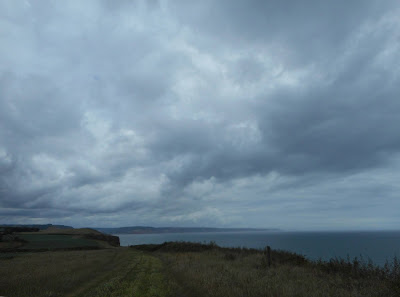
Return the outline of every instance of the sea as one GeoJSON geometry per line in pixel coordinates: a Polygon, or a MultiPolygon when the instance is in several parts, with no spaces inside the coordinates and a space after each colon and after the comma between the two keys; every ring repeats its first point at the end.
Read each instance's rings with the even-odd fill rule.
{"type": "Polygon", "coordinates": [[[279,249],[294,252],[302,255],[311,260],[328,260],[332,258],[354,259],[355,257],[366,260],[370,259],[375,265],[383,266],[387,260],[390,264],[395,257],[400,257],[400,231],[374,231],[330,232],[298,232],[264,231],[247,231],[245,232],[175,233],[153,234],[113,234],[120,237],[120,241],[122,246],[145,244],[159,244],[168,241],[183,241],[205,243],[213,242],[222,247],[242,247],[262,249],[269,245],[273,249],[279,249]]]}

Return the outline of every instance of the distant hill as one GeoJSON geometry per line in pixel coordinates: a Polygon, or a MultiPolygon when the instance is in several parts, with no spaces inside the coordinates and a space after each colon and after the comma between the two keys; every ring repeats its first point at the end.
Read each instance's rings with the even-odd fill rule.
{"type": "Polygon", "coordinates": [[[108,228],[93,228],[103,233],[114,234],[149,234],[172,233],[192,233],[215,232],[232,232],[265,231],[278,231],[278,229],[271,229],[273,228],[268,229],[248,228],[219,228],[197,227],[159,227],[137,226],[130,227],[108,228]]]}
{"type": "Polygon", "coordinates": [[[22,252],[37,251],[62,250],[71,250],[92,249],[111,248],[120,246],[119,237],[102,233],[96,230],[88,228],[77,229],[69,228],[56,228],[54,224],[49,228],[40,230],[36,227],[20,226],[4,226],[0,227],[0,253],[5,252],[22,252]]]}
{"type": "Polygon", "coordinates": [[[49,228],[66,229],[73,229],[73,227],[64,225],[43,224],[42,224],[0,224],[0,227],[22,227],[33,228],[37,228],[40,230],[45,230],[49,228]]]}
{"type": "Polygon", "coordinates": [[[72,228],[73,229],[62,228],[58,228],[53,226],[49,228],[42,230],[39,231],[40,234],[57,234],[74,235],[78,235],[97,234],[102,234],[102,232],[93,229],[87,228],[80,228],[76,229],[72,228]]]}

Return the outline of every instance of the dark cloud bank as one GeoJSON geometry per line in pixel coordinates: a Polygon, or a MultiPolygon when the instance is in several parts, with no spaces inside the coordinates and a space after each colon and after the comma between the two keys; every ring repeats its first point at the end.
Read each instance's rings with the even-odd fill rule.
{"type": "Polygon", "coordinates": [[[62,223],[79,226],[166,225],[174,226],[275,227],[286,229],[394,229],[399,227],[400,128],[400,4],[396,1],[330,1],[306,1],[296,4],[291,1],[124,1],[6,1],[0,1],[0,218],[2,223],[62,223]]]}

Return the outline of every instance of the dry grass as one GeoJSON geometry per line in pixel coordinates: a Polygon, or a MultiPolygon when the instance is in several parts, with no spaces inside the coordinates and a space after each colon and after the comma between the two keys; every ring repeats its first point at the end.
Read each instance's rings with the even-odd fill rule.
{"type": "Polygon", "coordinates": [[[126,248],[116,248],[112,249],[83,251],[66,251],[35,253],[15,254],[13,259],[0,258],[0,296],[25,297],[59,297],[63,296],[74,297],[106,297],[116,296],[121,297],[128,296],[147,297],[158,296],[162,297],[175,296],[180,292],[179,286],[168,278],[164,272],[162,263],[159,259],[153,256],[126,248]]]}
{"type": "Polygon", "coordinates": [[[379,268],[356,261],[350,262],[338,260],[327,262],[310,262],[303,257],[292,253],[277,251],[272,252],[273,265],[268,268],[264,253],[260,251],[248,249],[223,249],[212,244],[206,245],[187,243],[168,243],[161,245],[148,245],[135,248],[117,248],[100,250],[2,254],[8,257],[0,257],[0,296],[28,297],[124,297],[128,296],[145,297],[160,297],[179,296],[183,297],[218,296],[242,297],[259,296],[281,297],[296,296],[341,296],[383,296],[387,297],[400,296],[400,266],[396,261],[391,267],[379,268]]]}
{"type": "Polygon", "coordinates": [[[330,276],[319,273],[308,267],[298,267],[290,265],[282,265],[268,269],[261,268],[262,256],[254,255],[239,258],[232,261],[226,260],[223,254],[208,252],[200,254],[164,254],[163,258],[168,264],[172,272],[178,276],[181,281],[189,285],[202,296],[235,296],[239,297],[248,296],[341,296],[395,296],[387,286],[379,287],[367,281],[350,280],[339,275],[330,276]]]}
{"type": "Polygon", "coordinates": [[[179,285],[165,274],[164,268],[162,262],[158,258],[142,254],[128,266],[125,272],[118,275],[115,275],[88,292],[84,292],[73,296],[80,297],[121,297],[125,296],[134,297],[158,297],[181,296],[181,289],[179,285]]]}
{"type": "Polygon", "coordinates": [[[103,274],[106,271],[120,269],[127,252],[121,253],[112,249],[107,250],[79,251],[57,252],[50,252],[26,254],[19,254],[12,259],[0,260],[0,295],[17,297],[28,296],[64,296],[75,288],[80,287],[103,274]]]}
{"type": "Polygon", "coordinates": [[[316,263],[308,261],[301,257],[285,252],[273,251],[272,255],[274,263],[271,267],[267,267],[265,256],[261,251],[241,249],[224,249],[209,245],[202,250],[192,244],[178,243],[170,243],[158,249],[155,245],[149,248],[164,261],[169,270],[170,274],[175,276],[179,283],[185,284],[187,290],[191,290],[193,296],[228,296],[232,297],[255,296],[275,296],[279,297],[294,296],[335,296],[339,297],[354,296],[399,296],[398,283],[394,283],[390,273],[386,273],[381,269],[356,264],[357,268],[352,263],[343,265],[340,261],[336,263],[316,263]],[[189,251],[188,246],[192,246],[196,252],[189,251]]]}

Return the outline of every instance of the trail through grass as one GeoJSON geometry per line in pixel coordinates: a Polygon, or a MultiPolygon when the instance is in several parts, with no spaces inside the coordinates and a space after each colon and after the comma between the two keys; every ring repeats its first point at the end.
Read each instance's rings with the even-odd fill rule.
{"type": "Polygon", "coordinates": [[[116,248],[114,249],[83,251],[67,251],[15,254],[14,258],[10,259],[4,258],[0,260],[0,296],[27,297],[59,297],[63,296],[70,297],[91,297],[114,296],[122,297],[129,296],[176,296],[175,292],[179,292],[179,287],[165,276],[161,261],[152,255],[126,248],[116,248]]]}
{"type": "Polygon", "coordinates": [[[60,251],[37,253],[14,253],[0,259],[0,296],[27,297],[165,297],[173,296],[186,297],[210,296],[219,297],[263,296],[268,297],[320,297],[350,297],[354,296],[373,297],[383,296],[388,297],[400,296],[400,266],[395,263],[391,269],[387,270],[362,265],[358,262],[348,263],[335,262],[323,263],[307,261],[304,257],[283,251],[272,251],[272,265],[268,266],[262,251],[247,249],[220,248],[213,244],[206,245],[190,243],[168,243],[160,245],[146,245],[133,248],[118,248],[84,251],[60,251]]]}
{"type": "Polygon", "coordinates": [[[177,296],[180,290],[179,286],[173,281],[165,275],[162,262],[157,257],[142,253],[136,253],[134,258],[132,258],[128,266],[125,267],[124,271],[119,270],[117,274],[110,278],[106,281],[83,292],[83,293],[70,295],[72,296],[81,297],[129,297],[160,297],[177,296]]]}

